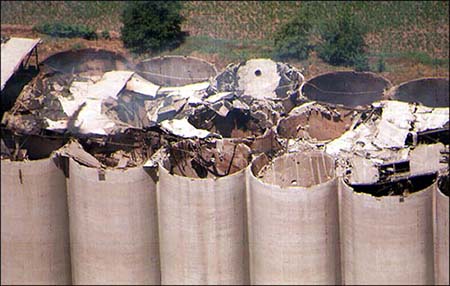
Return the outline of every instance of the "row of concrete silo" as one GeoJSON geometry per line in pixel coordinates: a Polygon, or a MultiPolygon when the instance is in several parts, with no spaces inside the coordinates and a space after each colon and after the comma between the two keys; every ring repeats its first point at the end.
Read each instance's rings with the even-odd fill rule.
{"type": "MultiPolygon", "coordinates": [[[[335,159],[319,150],[280,155],[271,160],[265,155],[251,154],[255,144],[234,139],[180,141],[161,148],[157,171],[155,165],[140,164],[136,167],[118,168],[104,167],[108,164],[82,149],[86,147],[73,142],[57,156],[36,156],[36,161],[16,162],[2,160],[2,231],[2,283],[85,284],[311,284],[406,283],[430,284],[445,281],[445,256],[448,252],[448,207],[438,202],[449,198],[444,183],[438,184],[433,173],[411,183],[414,188],[407,196],[373,196],[370,189],[394,186],[366,186],[348,184],[336,169],[335,159]],[[433,228],[436,247],[433,255],[433,228]],[[433,213],[433,197],[436,201],[436,209],[433,213]]],[[[337,137],[348,129],[351,121],[341,124],[329,112],[305,108],[306,112],[299,112],[301,120],[287,127],[288,131],[301,125],[307,126],[304,137],[325,141],[337,137]],[[321,132],[314,133],[324,119],[332,125],[330,135],[320,138],[321,132]],[[318,121],[317,126],[310,126],[311,118],[318,121]]],[[[280,147],[276,138],[280,132],[274,132],[263,146],[280,147]]],[[[338,106],[338,117],[358,111],[338,106]]],[[[356,103],[366,108],[370,102],[356,103]]],[[[299,133],[290,136],[297,138],[299,133]]]]}

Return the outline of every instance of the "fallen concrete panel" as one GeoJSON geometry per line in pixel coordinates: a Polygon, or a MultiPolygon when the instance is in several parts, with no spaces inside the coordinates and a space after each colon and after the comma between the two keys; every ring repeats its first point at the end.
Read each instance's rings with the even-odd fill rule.
{"type": "MultiPolygon", "coordinates": [[[[199,166],[192,163],[196,158],[187,157],[185,163],[181,163],[182,158],[177,158],[181,162],[176,168],[172,169],[167,161],[159,165],[158,200],[162,284],[204,284],[249,284],[248,256],[246,214],[245,193],[245,168],[249,162],[238,155],[234,156],[231,147],[231,153],[226,147],[215,157],[207,162],[216,162],[215,168],[225,177],[209,177],[199,178],[194,171],[189,171],[191,164],[198,170],[199,166]],[[230,166],[228,173],[224,172],[225,166],[230,166]]],[[[245,145],[241,144],[237,147],[245,152],[247,157],[250,151],[245,145]]],[[[199,151],[200,156],[207,157],[208,153],[199,151]]],[[[183,149],[179,152],[189,152],[190,149],[183,149]]],[[[223,147],[217,146],[215,150],[221,150],[223,147]]]]}
{"type": "Polygon", "coordinates": [[[40,160],[19,162],[1,159],[1,285],[27,284],[31,285],[42,284],[53,285],[71,284],[71,268],[66,183],[63,171],[57,168],[52,158],[48,158],[40,160]]]}
{"type": "Polygon", "coordinates": [[[1,43],[1,91],[5,87],[6,83],[12,76],[16,71],[24,60],[27,55],[37,46],[41,39],[14,38],[10,38],[6,43],[1,43]]]}
{"type": "Polygon", "coordinates": [[[311,100],[332,104],[338,104],[350,107],[361,107],[365,108],[373,102],[383,99],[383,93],[393,85],[386,79],[373,73],[367,72],[338,71],[319,75],[303,83],[300,89],[301,95],[311,100]]]}
{"type": "Polygon", "coordinates": [[[436,211],[435,230],[435,262],[436,260],[435,269],[435,283],[438,285],[449,285],[449,214],[449,185],[448,174],[441,177],[437,186],[435,194],[436,211]]]}
{"type": "Polygon", "coordinates": [[[264,155],[258,157],[247,171],[248,191],[249,236],[251,284],[340,284],[340,265],[337,182],[334,171],[334,160],[320,151],[310,153],[285,155],[274,160],[270,165],[264,155]]]}
{"type": "Polygon", "coordinates": [[[387,96],[395,100],[403,101],[408,102],[415,102],[431,107],[449,107],[449,78],[423,78],[406,82],[394,87],[387,92],[387,96]]]}
{"type": "Polygon", "coordinates": [[[144,60],[137,65],[136,68],[137,73],[151,82],[161,86],[181,86],[208,80],[216,75],[217,71],[213,64],[209,63],[206,61],[194,57],[180,56],[163,56],[144,60]]]}
{"type": "MultiPolygon", "coordinates": [[[[351,187],[343,181],[339,183],[341,202],[340,212],[341,228],[341,248],[343,268],[343,284],[354,285],[362,284],[389,285],[401,284],[406,285],[428,285],[434,283],[432,197],[434,188],[433,181],[434,176],[427,176],[417,177],[415,181],[419,186],[410,190],[415,192],[406,195],[404,191],[400,190],[404,195],[379,196],[375,197],[367,193],[361,192],[362,187],[358,186],[351,187]]],[[[381,192],[373,189],[394,189],[395,184],[382,186],[367,185],[363,190],[375,193],[389,193],[389,190],[381,192]]],[[[397,190],[392,192],[398,194],[397,190]]]]}
{"type": "Polygon", "coordinates": [[[156,192],[156,186],[150,175],[141,167],[131,168],[124,171],[120,170],[102,170],[83,166],[70,157],[69,162],[68,194],[73,280],[73,284],[160,284],[160,276],[156,192]]]}

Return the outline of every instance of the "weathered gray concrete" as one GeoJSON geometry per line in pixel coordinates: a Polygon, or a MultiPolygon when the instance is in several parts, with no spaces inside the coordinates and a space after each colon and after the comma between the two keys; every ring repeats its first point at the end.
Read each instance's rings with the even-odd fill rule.
{"type": "Polygon", "coordinates": [[[257,158],[247,170],[250,262],[251,284],[270,284],[274,285],[287,284],[340,284],[340,266],[337,182],[334,171],[334,160],[320,151],[311,153],[285,155],[274,160],[273,165],[267,165],[264,155],[257,158]],[[261,177],[257,176],[264,167],[269,167],[261,177]]]}
{"type": "Polygon", "coordinates": [[[70,220],[70,233],[72,262],[73,284],[81,285],[94,284],[160,284],[160,272],[156,196],[156,187],[150,175],[141,167],[131,168],[124,171],[120,170],[106,170],[104,174],[104,180],[100,180],[98,169],[85,167],[70,158],[68,186],[68,200],[70,220]]]}
{"type": "Polygon", "coordinates": [[[56,284],[71,284],[71,267],[69,243],[69,231],[67,205],[66,184],[64,174],[55,164],[51,157],[41,160],[21,162],[12,162],[8,160],[1,160],[1,285],[26,284],[32,285],[41,284],[47,285],[56,284]]]}
{"type": "Polygon", "coordinates": [[[444,185],[440,180],[441,184],[435,185],[437,186],[435,194],[435,214],[436,212],[435,221],[435,283],[438,285],[449,285],[449,222],[449,208],[448,185],[448,175],[447,177],[447,185],[444,185]],[[446,190],[447,194],[444,194],[444,187],[446,190]]]}
{"type": "Polygon", "coordinates": [[[389,285],[401,284],[406,285],[429,285],[434,283],[432,198],[434,185],[430,185],[419,191],[402,198],[398,196],[375,197],[365,193],[357,193],[342,180],[340,184],[341,248],[343,268],[343,284],[356,285],[360,284],[389,285]]]}
{"type": "Polygon", "coordinates": [[[383,93],[392,86],[389,80],[370,72],[337,71],[322,74],[308,80],[299,88],[302,95],[311,100],[332,104],[340,104],[349,107],[358,107],[356,106],[366,107],[373,102],[383,98],[383,93]]]}
{"type": "Polygon", "coordinates": [[[184,176],[169,173],[168,166],[159,165],[158,199],[162,285],[187,284],[205,285],[214,284],[249,284],[248,253],[245,193],[245,171],[246,163],[242,168],[224,177],[203,179],[184,176]]]}
{"type": "Polygon", "coordinates": [[[206,61],[194,57],[180,56],[163,56],[144,60],[136,65],[136,70],[138,74],[155,84],[162,86],[181,86],[198,82],[201,82],[213,77],[217,74],[217,71],[213,64],[209,63],[206,61]]]}

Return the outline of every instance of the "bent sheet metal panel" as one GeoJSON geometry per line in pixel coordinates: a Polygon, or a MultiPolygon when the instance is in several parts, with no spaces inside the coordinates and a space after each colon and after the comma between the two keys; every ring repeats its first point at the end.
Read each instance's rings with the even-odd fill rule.
{"type": "Polygon", "coordinates": [[[342,202],[340,210],[341,214],[341,246],[343,269],[343,283],[352,285],[361,284],[385,284],[389,285],[402,284],[406,285],[421,284],[434,284],[433,249],[432,193],[434,188],[433,184],[418,192],[408,195],[402,203],[399,196],[381,197],[374,197],[367,194],[354,192],[352,188],[342,181],[339,183],[342,202]]]}
{"type": "Polygon", "coordinates": [[[436,280],[435,283],[439,285],[449,285],[449,197],[445,195],[436,187],[435,198],[436,196],[436,216],[435,227],[436,225],[435,234],[435,259],[436,263],[435,276],[436,280]]]}
{"type": "Polygon", "coordinates": [[[1,284],[71,284],[71,272],[66,187],[65,177],[62,170],[58,169],[51,158],[41,159],[41,160],[21,162],[12,162],[8,160],[1,160],[1,284]]]}
{"type": "Polygon", "coordinates": [[[276,185],[266,183],[254,176],[251,170],[247,167],[249,223],[249,236],[251,284],[340,284],[340,265],[337,182],[335,177],[324,183],[307,188],[299,187],[282,188],[276,185]]]}
{"type": "Polygon", "coordinates": [[[231,175],[216,179],[194,179],[171,174],[160,165],[159,170],[158,197],[162,284],[249,284],[245,199],[245,174],[243,169],[231,175]]]}
{"type": "Polygon", "coordinates": [[[128,169],[124,171],[116,170],[105,170],[105,180],[99,180],[98,169],[82,166],[70,158],[68,186],[68,194],[73,278],[73,284],[160,284],[160,278],[156,198],[156,187],[150,175],[140,167],[128,169]]]}

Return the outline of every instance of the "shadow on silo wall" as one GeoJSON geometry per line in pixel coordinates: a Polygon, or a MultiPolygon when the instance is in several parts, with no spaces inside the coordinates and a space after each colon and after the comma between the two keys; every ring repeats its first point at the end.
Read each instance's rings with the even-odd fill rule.
{"type": "Polygon", "coordinates": [[[206,61],[194,57],[180,56],[163,56],[144,60],[136,65],[136,72],[143,77],[155,84],[162,86],[181,86],[208,80],[210,78],[216,76],[217,71],[213,64],[209,63],[206,61]]]}
{"type": "MultiPolygon", "coordinates": [[[[69,229],[66,186],[66,181],[63,170],[59,168],[59,164],[55,157],[44,157],[42,152],[29,156],[32,152],[28,150],[29,158],[39,158],[38,160],[24,161],[13,161],[9,159],[1,159],[1,266],[1,284],[71,284],[71,265],[69,239],[69,229]]],[[[3,153],[6,148],[2,145],[2,158],[4,158],[3,153]]],[[[2,139],[6,138],[2,133],[2,139]]]]}
{"type": "Polygon", "coordinates": [[[424,78],[422,79],[418,79],[406,82],[392,88],[388,93],[388,95],[391,99],[408,102],[417,102],[430,107],[449,107],[449,78],[424,78]]]}
{"type": "Polygon", "coordinates": [[[334,160],[329,156],[321,152],[285,155],[276,159],[270,164],[265,154],[257,158],[247,170],[249,230],[251,284],[340,284],[340,264],[337,181],[335,174],[334,160]]]}
{"type": "Polygon", "coordinates": [[[343,105],[348,107],[367,106],[375,101],[382,100],[384,91],[391,87],[391,83],[387,79],[370,72],[338,71],[319,75],[305,82],[300,89],[302,95],[311,100],[335,105],[338,104],[343,105]]]}
{"type": "Polygon", "coordinates": [[[220,141],[213,146],[197,145],[190,141],[182,141],[167,151],[171,156],[159,163],[158,202],[158,212],[159,222],[162,284],[249,284],[245,188],[245,169],[249,162],[250,156],[250,149],[242,143],[236,145],[220,141]]]}
{"type": "Polygon", "coordinates": [[[433,220],[432,199],[436,177],[435,174],[427,174],[385,183],[368,185],[348,185],[344,180],[340,181],[340,196],[341,248],[343,268],[343,284],[355,285],[360,284],[394,285],[398,284],[409,285],[419,284],[424,285],[434,284],[433,251],[433,220]]]}
{"type": "Polygon", "coordinates": [[[48,57],[42,62],[43,65],[60,72],[65,73],[74,73],[91,72],[102,73],[114,70],[123,70],[132,69],[133,65],[122,55],[107,50],[87,49],[83,49],[79,50],[71,50],[58,53],[48,57]]]}
{"type": "Polygon", "coordinates": [[[449,285],[449,178],[448,174],[439,178],[436,190],[436,199],[435,201],[436,205],[435,212],[436,210],[435,233],[435,262],[436,260],[435,268],[435,283],[438,285],[449,285]]]}

